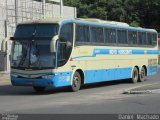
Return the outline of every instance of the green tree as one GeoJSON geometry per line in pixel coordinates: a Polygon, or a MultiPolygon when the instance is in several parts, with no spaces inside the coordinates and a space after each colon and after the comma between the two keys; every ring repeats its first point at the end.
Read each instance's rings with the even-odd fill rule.
{"type": "Polygon", "coordinates": [[[119,21],[128,23],[133,26],[140,26],[150,28],[154,28],[158,30],[159,29],[160,31],[160,0],[91,0],[64,0],[64,4],[67,5],[77,7],[77,15],[78,17],[87,18],[97,18],[107,20],[119,21]]]}

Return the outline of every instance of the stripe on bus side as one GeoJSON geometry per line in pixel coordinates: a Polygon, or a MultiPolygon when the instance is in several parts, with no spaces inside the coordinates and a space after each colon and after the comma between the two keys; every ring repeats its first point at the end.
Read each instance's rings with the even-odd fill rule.
{"type": "Polygon", "coordinates": [[[81,58],[92,57],[96,57],[98,55],[147,55],[145,54],[150,55],[158,55],[159,51],[158,53],[158,50],[133,50],[127,49],[129,50],[121,49],[94,49],[92,55],[88,56],[78,56],[71,59],[75,59],[81,58]]]}
{"type": "MultiPolygon", "coordinates": [[[[11,80],[13,85],[18,86],[38,86],[51,87],[55,87],[70,86],[72,78],[71,77],[73,73],[71,71],[69,72],[63,72],[55,73],[55,76],[52,78],[33,78],[18,78],[11,75],[11,80]],[[53,82],[53,85],[47,83],[52,82],[53,82]],[[33,84],[30,84],[31,83],[33,84]]],[[[120,68],[108,69],[90,70],[86,70],[84,71],[85,75],[85,83],[93,83],[107,81],[119,80],[124,79],[131,78],[132,71],[132,67],[128,67],[126,68],[120,68]]],[[[148,67],[147,68],[147,75],[149,76],[157,74],[158,70],[158,66],[150,66],[148,67]]]]}

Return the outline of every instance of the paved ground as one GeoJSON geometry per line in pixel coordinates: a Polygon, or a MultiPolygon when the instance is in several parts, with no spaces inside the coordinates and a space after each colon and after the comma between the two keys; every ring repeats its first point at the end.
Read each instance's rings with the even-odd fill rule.
{"type": "Polygon", "coordinates": [[[153,84],[160,84],[160,71],[159,74],[155,76],[148,78],[148,80],[142,83],[131,84],[128,81],[108,82],[103,83],[84,86],[80,91],[75,93],[69,92],[67,88],[52,89],[48,89],[45,93],[41,94],[35,93],[31,87],[15,87],[10,85],[9,78],[8,74],[0,74],[0,113],[10,112],[11,113],[85,113],[83,114],[92,113],[90,114],[98,113],[102,114],[103,113],[160,113],[160,106],[159,102],[160,98],[160,94],[156,93],[157,94],[121,94],[126,90],[134,89],[138,87],[139,88],[143,86],[149,86],[153,84]]]}
{"type": "Polygon", "coordinates": [[[0,86],[3,85],[11,84],[10,83],[10,77],[8,73],[0,73],[0,86]]]}

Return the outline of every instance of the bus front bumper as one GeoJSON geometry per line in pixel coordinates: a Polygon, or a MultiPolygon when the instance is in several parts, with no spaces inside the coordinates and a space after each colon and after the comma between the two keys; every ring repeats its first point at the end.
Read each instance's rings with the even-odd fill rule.
{"type": "Polygon", "coordinates": [[[13,86],[36,86],[40,87],[38,86],[43,87],[59,87],[70,86],[71,84],[71,77],[72,73],[70,72],[60,72],[62,73],[57,73],[54,75],[49,77],[43,78],[24,78],[12,75],[11,76],[11,82],[13,86]]]}
{"type": "Polygon", "coordinates": [[[11,82],[13,86],[33,86],[48,87],[54,87],[55,85],[54,84],[55,78],[45,78],[47,79],[43,78],[20,78],[12,76],[11,77],[11,82]]]}

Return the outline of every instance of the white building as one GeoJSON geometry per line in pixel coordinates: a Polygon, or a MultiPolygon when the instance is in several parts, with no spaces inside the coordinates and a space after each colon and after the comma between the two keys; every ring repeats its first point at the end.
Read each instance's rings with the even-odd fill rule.
{"type": "MultiPolygon", "coordinates": [[[[66,6],[63,7],[63,12],[60,12],[60,5],[46,2],[45,7],[44,8],[43,6],[43,2],[42,4],[41,0],[0,0],[0,71],[5,70],[9,71],[9,67],[7,67],[9,62],[5,56],[4,58],[4,53],[1,52],[1,43],[3,39],[7,36],[12,36],[15,30],[15,28],[16,24],[29,20],[33,20],[43,18],[44,12],[45,11],[45,17],[49,17],[52,18],[56,17],[60,17],[60,13],[63,13],[63,18],[76,18],[76,8],[72,7],[66,6]],[[44,10],[42,9],[45,8],[45,10],[44,10]]],[[[45,0],[47,1],[49,0],[45,0]]]]}

